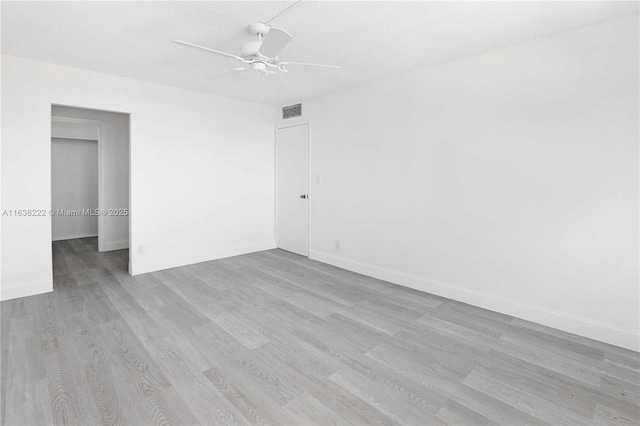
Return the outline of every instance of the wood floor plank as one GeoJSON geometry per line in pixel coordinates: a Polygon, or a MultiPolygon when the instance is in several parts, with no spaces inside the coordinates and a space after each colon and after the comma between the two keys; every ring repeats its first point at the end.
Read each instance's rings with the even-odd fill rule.
{"type": "Polygon", "coordinates": [[[451,396],[460,385],[464,376],[448,374],[446,366],[423,364],[419,361],[415,360],[413,356],[407,356],[399,350],[378,346],[364,355],[395,371],[406,379],[413,380],[426,387],[445,396],[451,396]]]}
{"type": "Polygon", "coordinates": [[[188,407],[171,386],[164,372],[144,347],[134,337],[126,325],[121,320],[99,326],[111,349],[110,357],[112,364],[127,380],[132,398],[136,401],[136,405],[141,408],[143,414],[138,421],[144,424],[176,424],[182,422],[195,425],[197,421],[188,407]]]}
{"type": "Polygon", "coordinates": [[[162,366],[173,386],[186,403],[200,424],[240,425],[249,422],[234,407],[226,403],[223,396],[197,369],[198,364],[192,362],[192,357],[181,350],[180,344],[170,339],[166,338],[156,343],[160,360],[158,361],[162,366]]]}
{"type": "Polygon", "coordinates": [[[528,414],[549,424],[557,425],[564,424],[574,425],[587,423],[592,418],[587,418],[523,391],[512,385],[500,381],[481,373],[474,371],[465,378],[463,383],[470,387],[509,405],[518,410],[528,414]]]}
{"type": "Polygon", "coordinates": [[[547,423],[520,410],[481,391],[465,386],[453,390],[451,400],[458,405],[463,407],[470,413],[478,414],[484,418],[489,419],[492,423],[504,425],[547,425],[547,423]]]}
{"type": "Polygon", "coordinates": [[[594,386],[598,386],[601,379],[601,374],[595,367],[589,364],[574,362],[572,358],[565,354],[564,356],[556,353],[543,347],[525,342],[513,336],[504,336],[495,347],[496,350],[512,356],[517,357],[555,372],[561,374],[569,376],[575,379],[594,386]]]}
{"type": "Polygon", "coordinates": [[[349,422],[312,396],[305,392],[295,399],[286,404],[283,409],[290,413],[295,417],[298,424],[305,425],[348,425],[349,422]]]}
{"type": "Polygon", "coordinates": [[[374,398],[392,405],[392,409],[384,414],[392,418],[392,413],[397,411],[401,413],[403,420],[399,423],[408,424],[423,423],[435,420],[434,416],[444,401],[427,397],[424,390],[409,381],[405,382],[389,376],[382,372],[377,372],[368,366],[353,360],[348,367],[341,367],[339,372],[329,377],[333,381],[338,374],[342,379],[350,382],[369,398],[374,398]]]}
{"type": "MultiPolygon", "coordinates": [[[[228,402],[241,412],[250,423],[260,425],[277,424],[278,420],[273,420],[285,414],[281,411],[269,409],[269,402],[264,402],[264,396],[257,398],[254,394],[253,397],[248,397],[242,392],[237,390],[235,386],[227,380],[225,376],[221,371],[214,367],[207,370],[203,373],[206,378],[224,395],[228,402]]],[[[292,420],[288,419],[289,423],[292,420]]]]}
{"type": "Polygon", "coordinates": [[[582,382],[565,375],[556,374],[552,371],[497,351],[491,351],[475,370],[505,383],[511,383],[517,388],[557,406],[574,412],[588,418],[593,418],[596,402],[588,387],[582,382]]]}
{"type": "Polygon", "coordinates": [[[38,358],[44,355],[44,351],[38,348],[41,344],[40,336],[38,336],[34,315],[14,318],[10,320],[9,333],[1,335],[5,343],[10,346],[7,358],[2,360],[7,364],[6,388],[5,403],[5,410],[2,417],[6,424],[40,424],[52,422],[52,415],[50,395],[47,384],[46,368],[44,362],[39,362],[38,358]]]}
{"type": "MultiPolygon", "coordinates": [[[[620,425],[637,425],[638,423],[636,415],[630,415],[616,410],[601,404],[597,404],[594,419],[595,424],[620,425]]],[[[637,412],[634,414],[638,414],[637,412]]]]}
{"type": "Polygon", "coordinates": [[[54,292],[1,303],[1,357],[2,425],[53,424],[190,424],[422,424],[640,424],[640,354],[572,334],[403,287],[278,250],[271,250],[135,276],[128,275],[128,250],[98,253],[96,237],[52,243],[54,292]]]}
{"type": "Polygon", "coordinates": [[[498,424],[468,408],[452,400],[448,400],[438,411],[436,414],[437,419],[441,420],[446,424],[453,426],[475,425],[494,425],[498,424]]]}
{"type": "MultiPolygon", "coordinates": [[[[0,412],[4,417],[7,395],[7,385],[9,378],[8,379],[9,352],[10,344],[5,344],[5,340],[2,340],[2,344],[0,346],[0,412]]],[[[7,303],[0,306],[0,336],[8,336],[10,332],[11,319],[12,315],[12,303],[7,303]]]]}

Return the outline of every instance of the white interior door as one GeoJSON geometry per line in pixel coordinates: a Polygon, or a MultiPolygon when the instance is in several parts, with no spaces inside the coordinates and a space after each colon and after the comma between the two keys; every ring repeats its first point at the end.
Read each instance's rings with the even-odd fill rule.
{"type": "Polygon", "coordinates": [[[277,184],[276,193],[276,237],[279,248],[306,256],[308,255],[308,180],[309,128],[308,124],[294,126],[278,129],[276,148],[276,180],[277,184]]]}

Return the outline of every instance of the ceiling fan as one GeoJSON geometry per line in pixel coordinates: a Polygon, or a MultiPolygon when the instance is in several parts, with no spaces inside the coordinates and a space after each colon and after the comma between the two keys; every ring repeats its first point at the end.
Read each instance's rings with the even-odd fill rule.
{"type": "Polygon", "coordinates": [[[254,71],[259,73],[264,77],[270,75],[278,74],[278,71],[284,73],[290,72],[286,67],[290,65],[309,67],[320,67],[332,69],[340,71],[340,66],[284,61],[280,61],[278,55],[288,44],[294,38],[286,31],[278,28],[272,27],[264,23],[253,23],[248,28],[249,32],[257,35],[257,40],[252,41],[243,45],[239,55],[235,55],[210,48],[179,40],[172,40],[172,42],[189,47],[196,48],[243,62],[246,66],[241,68],[237,68],[210,76],[209,79],[216,78],[222,75],[239,72],[254,71]]]}

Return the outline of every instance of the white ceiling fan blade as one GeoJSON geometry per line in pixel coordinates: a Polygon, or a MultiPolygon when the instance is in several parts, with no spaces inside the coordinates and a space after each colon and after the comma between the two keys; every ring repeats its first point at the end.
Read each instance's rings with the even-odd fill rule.
{"type": "Polygon", "coordinates": [[[316,64],[310,63],[290,62],[279,62],[278,65],[278,69],[283,72],[288,72],[287,68],[285,67],[291,65],[298,66],[296,65],[303,66],[309,66],[320,67],[329,68],[333,69],[337,71],[341,71],[341,67],[339,66],[332,65],[316,64]]]}
{"type": "Polygon", "coordinates": [[[209,80],[213,80],[221,77],[239,72],[243,72],[249,70],[250,68],[251,67],[247,68],[238,68],[218,73],[205,77],[202,79],[209,80]]]}
{"type": "Polygon", "coordinates": [[[247,62],[244,58],[231,54],[220,51],[190,43],[178,40],[172,40],[172,42],[178,44],[203,50],[218,54],[224,56],[236,59],[246,63],[247,62]]]}
{"type": "Polygon", "coordinates": [[[275,58],[286,46],[293,38],[289,33],[281,29],[271,27],[263,38],[261,46],[259,50],[260,55],[269,58],[275,58]]]}

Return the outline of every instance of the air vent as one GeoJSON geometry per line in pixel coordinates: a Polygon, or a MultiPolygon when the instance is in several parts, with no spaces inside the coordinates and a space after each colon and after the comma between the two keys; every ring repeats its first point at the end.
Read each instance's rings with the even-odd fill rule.
{"type": "Polygon", "coordinates": [[[287,119],[296,117],[300,117],[302,114],[302,104],[298,104],[294,105],[288,106],[282,108],[283,118],[283,119],[287,119]]]}

